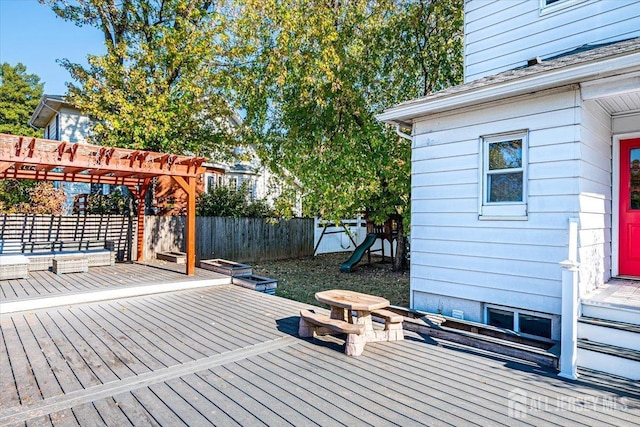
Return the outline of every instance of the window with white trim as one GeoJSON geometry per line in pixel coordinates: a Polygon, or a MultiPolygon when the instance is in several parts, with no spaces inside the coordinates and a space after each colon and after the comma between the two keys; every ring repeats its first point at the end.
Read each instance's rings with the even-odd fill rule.
{"type": "Polygon", "coordinates": [[[551,339],[555,334],[554,328],[557,323],[552,320],[554,316],[540,313],[495,306],[486,306],[486,324],[493,326],[518,332],[524,335],[547,338],[551,339]]]}
{"type": "Polygon", "coordinates": [[[487,136],[481,138],[481,162],[482,180],[480,199],[480,219],[489,219],[493,217],[510,217],[514,219],[526,219],[527,211],[526,207],[527,201],[527,131],[522,131],[515,133],[487,136]]]}
{"type": "Polygon", "coordinates": [[[540,0],[540,14],[543,15],[557,11],[569,8],[584,2],[588,0],[540,0]]]}

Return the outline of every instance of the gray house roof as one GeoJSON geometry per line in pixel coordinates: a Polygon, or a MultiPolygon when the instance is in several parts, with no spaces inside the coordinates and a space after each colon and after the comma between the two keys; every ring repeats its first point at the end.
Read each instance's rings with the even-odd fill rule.
{"type": "Polygon", "coordinates": [[[29,125],[38,128],[42,128],[46,126],[54,115],[57,113],[62,106],[70,108],[76,108],[71,104],[67,103],[64,96],[58,95],[45,94],[41,98],[29,121],[29,125]]]}
{"type": "Polygon", "coordinates": [[[539,61],[532,61],[532,65],[528,65],[471,81],[465,84],[454,86],[418,99],[411,100],[390,108],[377,116],[380,121],[395,124],[410,124],[413,119],[424,115],[529,92],[581,82],[586,79],[614,75],[622,71],[627,72],[631,69],[640,69],[640,37],[602,45],[587,45],[561,55],[539,61]]]}

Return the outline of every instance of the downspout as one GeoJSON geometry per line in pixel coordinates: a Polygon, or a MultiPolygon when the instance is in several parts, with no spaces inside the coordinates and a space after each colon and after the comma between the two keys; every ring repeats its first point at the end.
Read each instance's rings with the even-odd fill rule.
{"type": "Polygon", "coordinates": [[[395,124],[396,128],[396,133],[401,137],[408,140],[412,141],[412,136],[401,131],[401,126],[400,122],[395,124]]]}

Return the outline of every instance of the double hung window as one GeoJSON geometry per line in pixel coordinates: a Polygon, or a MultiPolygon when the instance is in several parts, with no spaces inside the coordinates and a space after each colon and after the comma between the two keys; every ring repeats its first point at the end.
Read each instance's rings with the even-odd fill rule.
{"type": "Polygon", "coordinates": [[[480,218],[503,217],[511,217],[515,219],[523,219],[526,215],[527,179],[527,132],[518,132],[518,133],[481,137],[482,179],[482,188],[480,198],[480,218]]]}

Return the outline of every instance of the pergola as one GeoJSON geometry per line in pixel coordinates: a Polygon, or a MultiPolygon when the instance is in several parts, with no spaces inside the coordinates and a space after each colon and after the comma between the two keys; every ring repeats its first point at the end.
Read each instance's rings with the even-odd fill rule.
{"type": "Polygon", "coordinates": [[[98,146],[81,143],[71,143],[16,135],[0,134],[0,178],[57,181],[120,185],[126,186],[137,199],[137,259],[141,262],[144,258],[144,200],[152,179],[161,176],[171,176],[187,194],[186,245],[186,275],[195,274],[195,226],[196,184],[204,169],[201,165],[206,158],[185,156],[139,150],[98,146]]]}

